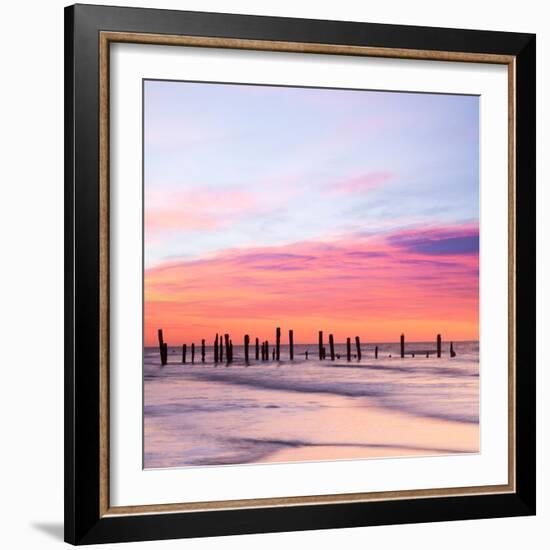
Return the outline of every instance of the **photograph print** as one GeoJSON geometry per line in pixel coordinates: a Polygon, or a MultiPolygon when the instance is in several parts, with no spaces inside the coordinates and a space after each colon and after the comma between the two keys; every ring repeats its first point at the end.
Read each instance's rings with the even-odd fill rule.
{"type": "Polygon", "coordinates": [[[143,80],[143,316],[143,468],[171,468],[432,456],[479,453],[479,96],[464,95],[160,80],[143,80]]]}

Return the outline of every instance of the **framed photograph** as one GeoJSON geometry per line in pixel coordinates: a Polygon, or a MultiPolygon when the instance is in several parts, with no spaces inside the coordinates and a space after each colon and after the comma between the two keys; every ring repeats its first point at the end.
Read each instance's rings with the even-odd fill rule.
{"type": "Polygon", "coordinates": [[[528,515],[535,514],[535,35],[526,34],[83,5],[65,11],[66,132],[65,541],[82,544],[528,515]]]}

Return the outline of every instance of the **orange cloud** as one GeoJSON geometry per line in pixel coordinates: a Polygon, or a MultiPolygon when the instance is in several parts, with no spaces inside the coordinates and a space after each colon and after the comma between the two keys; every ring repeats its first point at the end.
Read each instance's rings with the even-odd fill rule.
{"type": "Polygon", "coordinates": [[[454,226],[395,233],[378,237],[349,236],[330,242],[300,242],[284,246],[229,250],[216,256],[196,260],[169,262],[145,271],[145,345],[155,345],[157,328],[163,328],[168,342],[176,344],[214,338],[215,332],[230,332],[237,342],[246,334],[263,339],[272,339],[274,327],[293,328],[297,342],[314,342],[318,330],[333,332],[337,341],[344,341],[347,336],[359,335],[365,341],[395,341],[403,331],[410,340],[431,340],[436,332],[442,332],[450,339],[478,339],[478,253],[471,248],[478,235],[477,226],[454,226]]]}

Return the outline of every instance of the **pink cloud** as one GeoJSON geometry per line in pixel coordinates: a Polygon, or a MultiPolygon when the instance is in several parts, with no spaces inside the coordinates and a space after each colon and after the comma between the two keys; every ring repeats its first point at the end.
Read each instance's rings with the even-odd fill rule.
{"type": "Polygon", "coordinates": [[[342,180],[330,186],[331,190],[341,193],[348,193],[353,194],[366,192],[382,185],[395,178],[395,174],[388,172],[372,172],[342,180]]]}
{"type": "Polygon", "coordinates": [[[254,194],[236,190],[226,190],[216,191],[209,189],[202,188],[189,191],[181,192],[161,193],[149,192],[145,198],[145,234],[150,235],[163,230],[175,230],[208,229],[223,227],[256,208],[258,202],[254,194]]]}

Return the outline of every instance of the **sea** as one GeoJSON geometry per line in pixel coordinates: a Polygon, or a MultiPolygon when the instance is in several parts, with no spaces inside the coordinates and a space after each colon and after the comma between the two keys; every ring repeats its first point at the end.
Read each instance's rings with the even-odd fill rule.
{"type": "MultiPolygon", "coordinates": [[[[372,439],[375,427],[384,442],[381,448],[411,449],[422,454],[423,445],[415,445],[414,430],[424,434],[434,423],[428,420],[441,420],[439,431],[479,424],[479,342],[454,342],[455,358],[450,356],[448,342],[443,342],[442,358],[435,357],[434,342],[407,342],[405,358],[401,358],[399,342],[362,345],[360,361],[353,345],[351,362],[346,359],[346,344],[335,344],[335,360],[319,360],[317,344],[294,344],[294,360],[290,361],[288,346],[281,344],[280,361],[270,361],[255,360],[254,345],[250,349],[249,363],[245,363],[243,346],[234,346],[232,363],[213,363],[213,346],[206,346],[205,363],[201,361],[200,345],[195,351],[195,361],[192,365],[188,348],[186,362],[182,365],[182,348],[168,347],[168,365],[161,366],[158,348],[145,348],[143,357],[144,403],[144,468],[194,467],[272,462],[286,450],[293,450],[291,461],[308,455],[299,451],[316,447],[322,450],[314,456],[323,458],[322,448],[341,449],[345,457],[345,447],[361,450],[373,446],[372,439]],[[376,426],[371,425],[369,418],[376,418],[376,426]],[[378,359],[374,355],[374,347],[378,345],[378,359]],[[433,352],[426,358],[426,350],[433,352]]],[[[463,452],[459,445],[444,452],[463,452]]]]}

